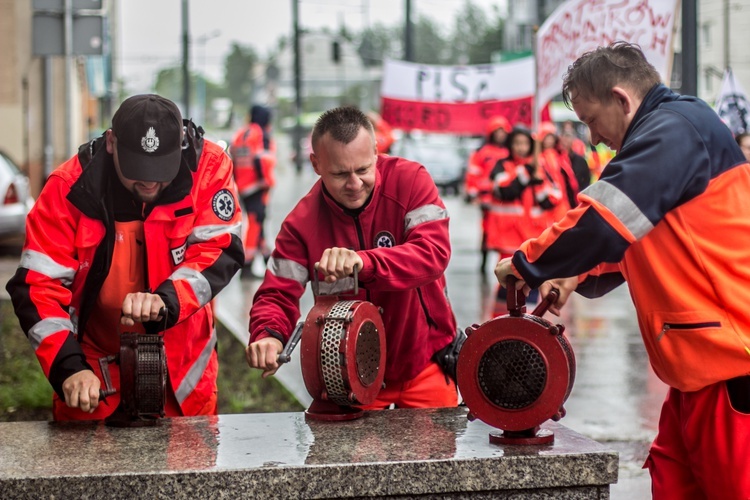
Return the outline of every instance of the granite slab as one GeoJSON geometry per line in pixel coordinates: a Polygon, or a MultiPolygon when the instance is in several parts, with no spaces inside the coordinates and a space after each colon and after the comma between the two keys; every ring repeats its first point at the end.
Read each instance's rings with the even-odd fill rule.
{"type": "Polygon", "coordinates": [[[489,442],[489,433],[496,430],[480,421],[467,421],[465,407],[421,410],[405,409],[367,412],[363,418],[346,422],[325,422],[306,420],[304,413],[242,414],[164,419],[156,427],[112,428],[100,422],[61,423],[33,422],[0,423],[0,490],[2,498],[359,498],[609,498],[609,485],[617,481],[619,454],[561,425],[550,421],[542,425],[556,434],[553,445],[523,446],[496,445],[489,442]]]}

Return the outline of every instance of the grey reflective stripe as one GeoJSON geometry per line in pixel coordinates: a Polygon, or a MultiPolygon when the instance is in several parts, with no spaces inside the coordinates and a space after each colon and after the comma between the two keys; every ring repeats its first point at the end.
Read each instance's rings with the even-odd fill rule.
{"type": "Polygon", "coordinates": [[[524,210],[523,206],[517,205],[501,205],[489,204],[489,210],[493,212],[499,213],[512,214],[523,214],[524,210]]]}
{"type": "Polygon", "coordinates": [[[233,234],[241,238],[241,223],[230,225],[221,224],[219,225],[214,225],[198,226],[194,228],[187,241],[188,245],[196,243],[208,241],[224,234],[233,234]]]}
{"type": "Polygon", "coordinates": [[[200,272],[185,266],[179,268],[171,275],[169,279],[174,280],[184,279],[188,282],[201,307],[208,303],[211,299],[211,289],[208,281],[200,272]]]}
{"type": "Polygon", "coordinates": [[[33,250],[25,250],[22,254],[19,265],[19,267],[34,271],[42,274],[51,278],[60,280],[64,285],[69,286],[72,282],[76,273],[76,269],[62,266],[54,261],[49,256],[33,250]]]}
{"type": "Polygon", "coordinates": [[[73,324],[68,318],[47,318],[35,324],[28,332],[28,337],[34,350],[36,351],[45,338],[60,331],[75,331],[73,324]]]}
{"type": "Polygon", "coordinates": [[[354,281],[353,277],[349,277],[342,279],[340,279],[332,283],[328,283],[323,281],[319,282],[318,293],[324,295],[335,295],[340,293],[353,291],[354,287],[354,281]]]}
{"type": "Polygon", "coordinates": [[[436,205],[425,205],[406,214],[405,219],[405,232],[409,231],[418,225],[427,222],[444,219],[448,218],[448,213],[446,209],[436,205]]]}
{"type": "Polygon", "coordinates": [[[275,276],[289,279],[299,282],[304,288],[309,278],[309,274],[306,268],[300,264],[292,260],[286,259],[278,259],[271,257],[268,262],[267,269],[275,276]]]}
{"type": "Polygon", "coordinates": [[[637,239],[640,239],[653,229],[653,225],[646,216],[642,213],[634,202],[624,193],[616,187],[606,181],[599,180],[583,190],[581,194],[585,195],[597,201],[609,209],[611,213],[617,217],[637,239]]]}
{"type": "Polygon", "coordinates": [[[189,369],[179,386],[175,392],[175,396],[180,406],[184,401],[195,389],[202,377],[210,360],[213,351],[217,341],[217,336],[215,328],[210,338],[206,345],[201,352],[198,358],[189,369]]]}

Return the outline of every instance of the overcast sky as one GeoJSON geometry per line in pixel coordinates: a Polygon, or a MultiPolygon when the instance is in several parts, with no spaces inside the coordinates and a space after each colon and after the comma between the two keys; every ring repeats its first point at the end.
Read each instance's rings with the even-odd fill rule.
{"type": "MultiPolygon", "coordinates": [[[[292,26],[291,11],[292,0],[189,0],[189,13],[192,44],[191,51],[192,70],[205,73],[212,79],[219,80],[223,77],[223,62],[232,42],[253,46],[263,56],[273,47],[280,36],[290,34],[292,26]]],[[[127,89],[132,92],[150,92],[158,68],[179,64],[181,59],[181,0],[122,0],[117,2],[120,29],[119,38],[120,51],[118,69],[127,89]]],[[[369,24],[403,25],[405,0],[299,0],[301,27],[314,29],[326,26],[334,30],[344,23],[350,31],[358,31],[369,24]]],[[[416,19],[418,15],[426,15],[450,29],[456,12],[464,5],[465,0],[412,0],[412,18],[416,19]]],[[[504,10],[505,0],[471,0],[489,13],[492,5],[497,5],[504,10]]]]}

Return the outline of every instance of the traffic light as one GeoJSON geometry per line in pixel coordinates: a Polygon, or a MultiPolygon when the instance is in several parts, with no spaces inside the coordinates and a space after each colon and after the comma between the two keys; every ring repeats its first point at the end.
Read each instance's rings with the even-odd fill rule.
{"type": "Polygon", "coordinates": [[[340,44],[338,40],[334,40],[332,43],[332,58],[333,62],[338,63],[340,62],[341,55],[340,52],[340,44]]]}

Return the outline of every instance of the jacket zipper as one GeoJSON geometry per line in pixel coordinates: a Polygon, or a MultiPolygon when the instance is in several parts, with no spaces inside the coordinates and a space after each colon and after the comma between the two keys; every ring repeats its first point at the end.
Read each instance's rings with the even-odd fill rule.
{"type": "Polygon", "coordinates": [[[715,322],[687,323],[664,323],[661,331],[657,337],[655,341],[660,341],[665,334],[671,329],[686,330],[709,328],[717,328],[721,326],[721,322],[715,322]]]}
{"type": "Polygon", "coordinates": [[[421,306],[426,318],[427,323],[432,327],[437,328],[438,326],[437,324],[431,316],[425,303],[422,292],[421,287],[418,287],[417,291],[421,306]]]}

